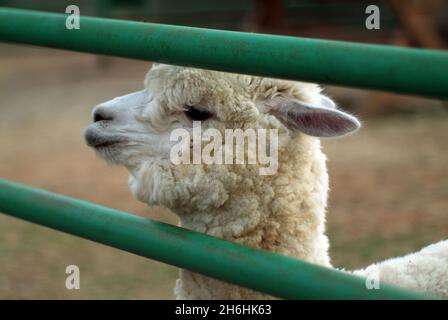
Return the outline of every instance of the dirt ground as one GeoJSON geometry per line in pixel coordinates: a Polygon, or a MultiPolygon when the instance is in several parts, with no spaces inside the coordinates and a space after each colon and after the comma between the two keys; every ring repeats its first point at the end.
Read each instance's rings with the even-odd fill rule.
{"type": "MultiPolygon", "coordinates": [[[[97,103],[128,92],[139,90],[149,63],[113,58],[109,69],[98,68],[98,57],[52,50],[6,46],[1,46],[0,53],[0,177],[16,181],[171,223],[176,223],[176,216],[158,208],[148,208],[132,198],[127,189],[125,169],[106,165],[83,143],[82,130],[90,121],[91,108],[97,103]]],[[[418,105],[418,111],[374,120],[365,119],[362,131],[358,134],[342,139],[324,141],[324,148],[328,156],[332,191],[328,211],[328,231],[331,243],[331,256],[335,266],[349,269],[363,266],[369,263],[413,251],[433,242],[448,238],[448,124],[448,112],[429,99],[410,100],[409,105],[418,105]]],[[[0,214],[0,299],[22,298],[53,299],[98,299],[173,298],[172,290],[177,273],[176,268],[54,231],[0,214]],[[81,268],[81,290],[70,290],[65,289],[65,267],[72,263],[81,268]]],[[[343,102],[352,94],[359,101],[368,97],[365,92],[330,89],[343,102]]]]}

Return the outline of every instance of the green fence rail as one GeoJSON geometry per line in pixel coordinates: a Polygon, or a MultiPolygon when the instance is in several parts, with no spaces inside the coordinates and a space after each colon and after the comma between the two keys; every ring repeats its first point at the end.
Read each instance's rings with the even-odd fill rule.
{"type": "Polygon", "coordinates": [[[292,37],[256,34],[138,22],[87,17],[81,17],[80,30],[69,30],[64,26],[68,15],[6,8],[0,8],[0,41],[20,43],[138,59],[225,71],[354,87],[376,89],[441,98],[448,98],[448,53],[441,51],[416,49],[292,37]]]}
{"type": "MultiPolygon", "coordinates": [[[[378,89],[443,98],[448,98],[448,54],[444,52],[342,42],[244,33],[105,19],[81,17],[81,30],[66,30],[65,25],[66,15],[33,11],[0,8],[0,41],[28,44],[190,66],[225,71],[364,88],[378,89]]],[[[356,276],[265,251],[261,251],[127,213],[0,179],[0,211],[6,214],[189,270],[283,298],[300,299],[423,299],[427,296],[382,284],[380,290],[367,290],[365,279],[356,276]]]]}
{"type": "Polygon", "coordinates": [[[296,299],[425,299],[425,296],[382,284],[380,290],[367,290],[365,279],[335,270],[314,265],[305,262],[269,252],[257,250],[178,227],[65,196],[0,179],[0,212],[100,243],[216,278],[283,298],[296,299]]]}

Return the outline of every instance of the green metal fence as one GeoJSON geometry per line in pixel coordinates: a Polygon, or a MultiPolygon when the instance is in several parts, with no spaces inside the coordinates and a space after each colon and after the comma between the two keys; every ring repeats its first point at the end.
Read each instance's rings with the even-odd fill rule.
{"type": "MultiPolygon", "coordinates": [[[[24,10],[0,8],[0,41],[20,43],[147,60],[233,72],[367,88],[379,89],[444,98],[448,97],[448,54],[441,51],[410,49],[322,40],[253,34],[94,18],[81,17],[81,30],[66,30],[65,25],[66,15],[24,10]]],[[[7,214],[130,252],[283,298],[364,299],[422,299],[426,296],[382,284],[381,290],[367,290],[363,278],[268,252],[253,249],[177,227],[90,203],[18,184],[0,179],[0,211],[7,214]]]]}
{"type": "Polygon", "coordinates": [[[66,30],[65,25],[66,15],[60,14],[12,9],[0,9],[0,41],[12,42],[139,59],[232,72],[242,73],[347,86],[385,90],[443,98],[448,98],[448,54],[444,51],[403,48],[389,46],[360,44],[345,42],[236,32],[117,20],[86,17],[81,17],[81,28],[77,30],[66,30]]]}
{"type": "Polygon", "coordinates": [[[284,298],[298,299],[416,299],[424,296],[381,284],[381,290],[367,290],[365,279],[331,269],[314,265],[292,258],[254,249],[185,229],[87,202],[0,179],[0,211],[10,215],[140,255],[204,274],[216,278],[284,298]]]}

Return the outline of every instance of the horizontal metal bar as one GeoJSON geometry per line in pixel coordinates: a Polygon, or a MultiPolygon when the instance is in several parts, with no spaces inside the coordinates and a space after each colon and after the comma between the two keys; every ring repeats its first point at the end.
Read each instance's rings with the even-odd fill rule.
{"type": "Polygon", "coordinates": [[[67,15],[35,11],[0,8],[0,41],[30,44],[48,47],[138,59],[224,71],[355,87],[385,90],[441,98],[448,98],[448,53],[442,51],[417,49],[293,37],[268,35],[197,28],[87,17],[81,17],[80,30],[68,30],[65,26],[67,15]]]}
{"type": "Polygon", "coordinates": [[[200,273],[205,275],[284,298],[299,299],[423,299],[425,296],[382,284],[380,290],[367,290],[365,279],[345,273],[265,251],[261,251],[181,228],[80,200],[0,179],[0,212],[126,251],[200,273]]]}

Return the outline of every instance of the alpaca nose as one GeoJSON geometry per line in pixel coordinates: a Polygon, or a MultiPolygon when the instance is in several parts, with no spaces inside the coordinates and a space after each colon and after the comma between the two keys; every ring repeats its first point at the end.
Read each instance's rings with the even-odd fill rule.
{"type": "Polygon", "coordinates": [[[106,121],[112,121],[114,118],[111,111],[104,108],[98,108],[94,110],[93,115],[93,122],[106,121]]]}

